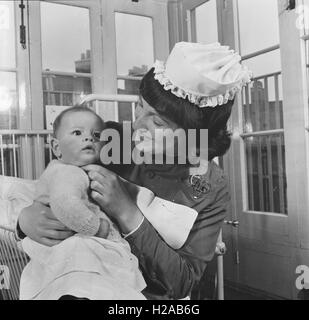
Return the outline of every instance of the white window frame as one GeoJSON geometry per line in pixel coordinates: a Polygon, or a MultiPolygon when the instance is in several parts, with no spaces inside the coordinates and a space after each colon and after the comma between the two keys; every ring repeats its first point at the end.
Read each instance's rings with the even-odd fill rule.
{"type": "MultiPolygon", "coordinates": [[[[91,52],[91,81],[92,93],[98,93],[102,92],[103,84],[102,76],[104,68],[103,67],[103,44],[101,34],[102,26],[100,12],[101,8],[99,0],[90,0],[86,1],[74,0],[70,1],[60,0],[49,0],[47,1],[31,1],[29,8],[29,14],[30,20],[28,25],[29,29],[29,34],[31,35],[30,48],[31,53],[30,58],[30,73],[31,83],[30,94],[32,103],[32,112],[31,119],[32,125],[30,129],[39,130],[44,128],[43,107],[43,97],[42,76],[43,72],[42,67],[41,36],[40,2],[47,2],[79,7],[89,9],[90,34],[91,52]]],[[[87,77],[87,74],[82,75],[87,77]]]]}
{"type": "MultiPolygon", "coordinates": [[[[117,58],[115,16],[115,12],[144,16],[152,18],[153,23],[154,57],[155,59],[164,60],[168,57],[169,51],[169,37],[168,32],[169,28],[168,19],[168,0],[155,0],[141,1],[137,3],[125,0],[101,0],[102,2],[103,39],[104,47],[103,57],[105,70],[103,78],[104,88],[103,93],[108,94],[116,94],[118,86],[117,80],[122,76],[117,74],[117,58]]],[[[111,103],[105,103],[104,106],[106,119],[117,119],[117,112],[111,103]]]]}

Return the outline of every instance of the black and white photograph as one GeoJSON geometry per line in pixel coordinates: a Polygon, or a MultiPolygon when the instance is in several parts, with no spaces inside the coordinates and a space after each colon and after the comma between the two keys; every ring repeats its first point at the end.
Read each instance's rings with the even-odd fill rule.
{"type": "Polygon", "coordinates": [[[184,315],[195,319],[212,300],[309,300],[309,0],[0,0],[0,305],[7,300],[104,300],[105,316],[117,318],[132,316],[136,318],[184,315]]]}

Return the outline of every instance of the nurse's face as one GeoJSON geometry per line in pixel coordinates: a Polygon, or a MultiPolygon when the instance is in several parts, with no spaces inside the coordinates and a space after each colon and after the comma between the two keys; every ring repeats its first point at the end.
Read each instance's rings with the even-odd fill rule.
{"type": "Polygon", "coordinates": [[[172,121],[161,115],[142,98],[141,97],[136,109],[136,119],[133,124],[133,128],[135,132],[136,147],[146,152],[152,152],[152,154],[159,154],[161,153],[166,154],[166,152],[172,150],[176,153],[177,139],[174,139],[174,131],[181,128],[177,124],[172,121]]]}

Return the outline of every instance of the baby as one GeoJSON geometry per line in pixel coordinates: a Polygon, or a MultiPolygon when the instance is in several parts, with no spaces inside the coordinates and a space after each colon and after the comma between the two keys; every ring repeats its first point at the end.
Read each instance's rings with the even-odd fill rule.
{"type": "Polygon", "coordinates": [[[36,200],[49,205],[56,218],[78,234],[53,247],[46,247],[27,238],[23,240],[22,246],[31,259],[29,263],[24,270],[21,278],[20,293],[20,299],[58,299],[66,295],[91,299],[145,299],[141,292],[146,285],[138,267],[137,258],[131,253],[129,244],[122,238],[117,228],[107,216],[88,198],[89,180],[87,174],[80,168],[86,165],[99,163],[101,146],[100,135],[105,126],[103,120],[89,108],[79,106],[70,108],[62,112],[56,119],[54,123],[54,136],[51,142],[52,148],[57,160],[52,160],[38,181],[36,200]]]}
{"type": "Polygon", "coordinates": [[[86,107],[73,107],[62,112],[56,119],[53,126],[54,132],[54,137],[51,141],[51,145],[54,153],[58,159],[51,162],[41,177],[37,189],[37,200],[45,204],[49,204],[56,217],[64,224],[73,231],[89,236],[97,236],[103,238],[108,236],[110,229],[110,221],[106,215],[95,205],[89,201],[88,196],[89,179],[87,175],[80,167],[85,165],[99,163],[100,153],[102,145],[100,141],[100,135],[104,127],[104,122],[99,116],[86,107]]]}

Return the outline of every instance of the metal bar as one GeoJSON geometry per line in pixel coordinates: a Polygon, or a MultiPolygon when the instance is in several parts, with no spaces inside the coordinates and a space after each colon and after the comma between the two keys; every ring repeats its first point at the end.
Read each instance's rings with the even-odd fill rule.
{"type": "MultiPolygon", "coordinates": [[[[1,255],[0,256],[2,259],[0,259],[0,263],[7,266],[9,268],[8,263],[5,258],[6,258],[7,254],[4,247],[5,236],[5,232],[4,231],[0,229],[0,251],[1,255]]],[[[10,298],[8,299],[13,300],[12,292],[11,291],[11,286],[9,290],[6,290],[7,295],[6,298],[10,298]]],[[[3,293],[6,291],[2,290],[1,293],[3,293]]],[[[10,278],[9,280],[11,280],[10,278]]]]}
{"type": "Polygon", "coordinates": [[[247,60],[251,58],[253,58],[260,55],[274,51],[280,49],[280,44],[276,45],[257,51],[250,54],[245,55],[242,57],[242,61],[247,60]]]}
{"type": "Polygon", "coordinates": [[[1,67],[0,68],[0,72],[17,72],[18,71],[17,68],[3,67],[5,66],[1,67]]]}
{"type": "MultiPolygon", "coordinates": [[[[3,149],[6,150],[10,150],[14,149],[14,145],[11,143],[8,144],[6,143],[3,144],[3,149]]],[[[15,147],[17,146],[16,144],[15,147]]]]}
{"type": "Polygon", "coordinates": [[[56,71],[48,71],[44,70],[43,72],[42,70],[42,75],[45,76],[67,76],[77,78],[77,77],[86,78],[91,78],[92,74],[90,73],[74,73],[70,72],[56,71]]]}
{"type": "Polygon", "coordinates": [[[189,42],[193,42],[192,31],[192,21],[191,21],[192,19],[191,10],[187,10],[186,13],[187,29],[187,34],[188,40],[189,42]]]}
{"type": "Polygon", "coordinates": [[[4,247],[5,256],[7,257],[7,261],[6,263],[11,267],[10,270],[10,288],[15,296],[16,296],[16,292],[18,292],[18,287],[17,289],[16,285],[18,282],[16,278],[17,274],[16,266],[12,262],[9,258],[11,257],[11,260],[13,260],[13,255],[9,245],[8,245],[7,241],[4,236],[4,238],[2,243],[3,249],[4,247]]]}
{"type": "Polygon", "coordinates": [[[25,138],[25,146],[24,150],[26,158],[26,166],[23,167],[25,168],[27,173],[26,177],[27,179],[31,179],[31,176],[32,170],[30,170],[29,161],[28,162],[29,158],[29,152],[27,152],[31,150],[28,149],[29,143],[28,136],[26,133],[25,138]]]}
{"type": "Polygon", "coordinates": [[[4,160],[3,145],[3,136],[0,132],[0,147],[1,161],[2,175],[4,175],[5,174],[4,169],[4,160]]]}
{"type": "Polygon", "coordinates": [[[63,102],[63,92],[61,92],[59,93],[60,103],[59,103],[61,106],[64,105],[63,102]]]}
{"type": "Polygon", "coordinates": [[[141,81],[143,78],[143,76],[132,76],[122,75],[118,75],[117,78],[117,80],[124,80],[137,81],[141,81]]]}
{"type": "MultiPolygon", "coordinates": [[[[266,136],[267,156],[267,165],[268,177],[269,197],[270,211],[273,212],[274,210],[274,201],[273,186],[273,182],[272,161],[272,155],[271,140],[269,136],[267,138],[266,136]]],[[[265,118],[266,126],[268,130],[271,129],[271,125],[270,120],[271,120],[270,113],[269,92],[268,87],[268,79],[269,78],[265,77],[264,82],[264,87],[265,109],[265,118]]]]}
{"type": "MultiPolygon", "coordinates": [[[[244,116],[246,123],[249,122],[251,123],[251,127],[252,126],[251,119],[250,104],[250,100],[249,85],[245,86],[244,98],[245,100],[243,106],[243,110],[244,116]]],[[[250,128],[250,131],[252,131],[252,128],[250,128]]],[[[246,131],[247,133],[247,130],[246,131]]]]}
{"type": "Polygon", "coordinates": [[[4,236],[1,235],[4,234],[4,230],[3,229],[2,231],[0,227],[0,265],[2,264],[3,265],[5,261],[4,262],[4,258],[5,256],[4,251],[2,243],[4,240],[4,236]]]}
{"type": "Polygon", "coordinates": [[[45,166],[44,163],[44,156],[42,152],[42,149],[44,149],[44,141],[41,141],[42,139],[38,133],[36,136],[36,142],[37,149],[35,153],[35,155],[37,155],[38,160],[36,164],[36,178],[38,178],[42,173],[42,169],[43,171],[45,166]]]}
{"type": "Polygon", "coordinates": [[[276,71],[278,72],[275,72],[263,75],[256,77],[253,78],[252,81],[261,80],[259,79],[264,79],[266,77],[268,78],[276,76],[281,75],[282,72],[280,71],[276,71]]]}
{"type": "MultiPolygon", "coordinates": [[[[249,208],[250,206],[254,207],[254,196],[253,183],[252,154],[251,142],[249,140],[249,143],[245,143],[246,148],[247,166],[247,176],[249,188],[248,188],[249,208]]],[[[245,88],[245,92],[246,106],[247,110],[248,120],[250,119],[251,127],[252,125],[251,113],[250,98],[250,88],[248,84],[245,88]]]]}
{"type": "MultiPolygon", "coordinates": [[[[224,278],[223,259],[223,255],[218,255],[217,260],[217,278],[218,296],[218,300],[224,300],[224,278]]],[[[218,238],[218,242],[222,242],[222,230],[221,230],[218,238]]]]}
{"type": "Polygon", "coordinates": [[[276,129],[272,130],[258,131],[255,132],[249,133],[247,133],[241,134],[240,137],[246,139],[244,138],[260,136],[271,135],[279,134],[284,133],[284,129],[276,129]]]}
{"type": "Polygon", "coordinates": [[[17,168],[16,157],[16,153],[15,140],[15,136],[13,133],[12,137],[13,145],[13,154],[14,170],[14,176],[17,177],[17,168]]]}
{"type": "Polygon", "coordinates": [[[99,101],[97,100],[95,100],[95,111],[98,115],[99,111],[99,101]]]}
{"type": "MultiPolygon", "coordinates": [[[[20,260],[20,251],[18,250],[16,242],[13,235],[9,235],[13,238],[10,239],[12,251],[13,251],[14,257],[16,257],[16,259],[14,259],[18,262],[16,264],[19,269],[17,275],[19,279],[21,274],[23,267],[20,260]]],[[[17,283],[18,287],[19,287],[19,282],[17,283]]]]}
{"type": "Polygon", "coordinates": [[[57,90],[53,90],[53,89],[51,90],[43,90],[43,93],[62,94],[60,93],[67,94],[77,94],[78,96],[82,93],[81,92],[75,91],[57,90]]]}
{"type": "Polygon", "coordinates": [[[250,208],[254,208],[254,190],[253,171],[253,167],[252,160],[253,162],[252,145],[250,140],[246,145],[247,153],[246,151],[247,157],[247,174],[249,186],[249,206],[250,208]]]}
{"type": "MultiPolygon", "coordinates": [[[[260,138],[257,141],[257,155],[258,159],[257,163],[258,179],[258,188],[259,194],[260,210],[264,212],[264,197],[263,178],[262,157],[261,142],[260,138]]],[[[255,114],[255,118],[256,130],[260,132],[260,112],[259,89],[258,84],[260,83],[257,81],[255,81],[253,87],[253,95],[254,99],[252,101],[253,106],[256,112],[255,114]]]]}
{"type": "Polygon", "coordinates": [[[50,94],[50,100],[52,105],[56,105],[56,94],[50,94]]]}
{"type": "Polygon", "coordinates": [[[257,144],[257,150],[258,162],[257,160],[258,168],[257,167],[258,171],[259,191],[259,197],[260,207],[260,211],[265,211],[264,193],[264,189],[263,180],[264,180],[262,160],[262,143],[261,139],[258,139],[257,144]]]}
{"type": "Polygon", "coordinates": [[[114,102],[115,112],[115,121],[118,122],[119,122],[119,106],[118,101],[116,101],[114,102]]]}
{"type": "Polygon", "coordinates": [[[115,102],[113,101],[124,102],[137,102],[139,101],[139,97],[136,95],[121,95],[103,94],[92,94],[88,95],[83,99],[81,103],[87,103],[95,100],[104,101],[115,102]]]}
{"type": "MultiPolygon", "coordinates": [[[[276,140],[277,144],[278,164],[278,171],[279,187],[280,211],[281,213],[285,213],[284,204],[285,204],[284,193],[283,170],[283,158],[281,146],[283,145],[282,137],[280,135],[276,140]]],[[[275,76],[275,104],[276,108],[275,112],[276,116],[276,126],[280,128],[280,107],[279,98],[280,100],[279,93],[279,80],[278,76],[275,76]]]]}
{"type": "Polygon", "coordinates": [[[47,134],[51,134],[53,133],[52,130],[19,130],[11,129],[13,130],[8,130],[4,129],[6,130],[0,130],[0,135],[30,135],[28,136],[40,134],[41,135],[47,134]]]}
{"type": "Polygon", "coordinates": [[[15,230],[14,229],[7,226],[5,226],[1,224],[0,225],[0,229],[2,229],[9,232],[15,233],[15,230]]]}
{"type": "Polygon", "coordinates": [[[49,154],[49,160],[52,161],[52,156],[51,141],[51,134],[48,135],[48,140],[49,154]]]}
{"type": "Polygon", "coordinates": [[[134,102],[131,103],[132,113],[132,121],[135,121],[136,119],[136,114],[135,113],[136,103],[134,102]]]}

